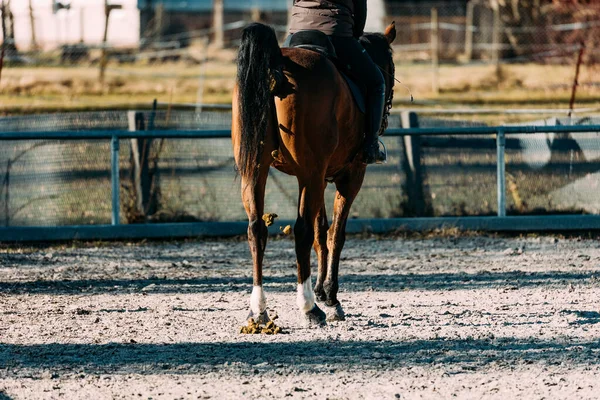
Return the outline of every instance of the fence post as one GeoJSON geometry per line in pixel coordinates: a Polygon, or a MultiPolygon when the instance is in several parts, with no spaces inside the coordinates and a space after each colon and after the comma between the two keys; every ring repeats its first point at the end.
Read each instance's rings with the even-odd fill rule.
{"type": "Polygon", "coordinates": [[[105,74],[105,70],[108,62],[107,55],[107,39],[110,15],[113,10],[123,9],[121,4],[109,4],[108,0],[104,0],[104,8],[105,20],[103,37],[102,42],[102,46],[100,62],[100,70],[99,81],[102,86],[104,86],[105,74]]]}
{"type": "Polygon", "coordinates": [[[500,61],[501,57],[500,55],[501,51],[500,44],[501,23],[499,5],[493,9],[493,13],[494,17],[492,31],[492,62],[495,68],[495,72],[497,79],[498,83],[500,83],[501,75],[500,61]]]}
{"type": "Polygon", "coordinates": [[[111,140],[111,173],[112,195],[112,225],[118,225],[120,221],[120,197],[119,154],[119,139],[117,136],[113,136],[111,140]]]}
{"type": "Polygon", "coordinates": [[[504,128],[499,128],[496,135],[497,149],[497,215],[500,217],[506,217],[506,192],[505,185],[506,187],[505,170],[505,142],[506,144],[504,128]]]}
{"type": "MultiPolygon", "coordinates": [[[[405,189],[408,197],[408,204],[409,212],[417,216],[432,215],[431,197],[424,184],[424,172],[421,163],[422,154],[421,149],[421,138],[418,136],[402,135],[404,155],[403,153],[402,167],[405,173],[406,179],[405,189]]],[[[419,128],[418,115],[414,112],[405,111],[401,113],[401,119],[402,129],[419,128]]]]}
{"type": "MultiPolygon", "coordinates": [[[[143,177],[145,171],[147,174],[146,140],[144,139],[132,138],[134,139],[130,139],[131,153],[130,155],[131,169],[130,175],[131,181],[135,195],[135,203],[136,211],[143,216],[144,202],[143,177]]],[[[145,121],[143,113],[136,111],[128,111],[128,131],[144,131],[146,127],[145,121]]]]}
{"type": "Polygon", "coordinates": [[[203,38],[204,46],[204,52],[203,59],[200,65],[200,71],[198,79],[198,85],[196,101],[196,105],[195,112],[198,114],[202,112],[203,104],[203,99],[204,87],[206,75],[206,66],[208,59],[208,48],[209,44],[208,37],[203,38]]]}
{"type": "MultiPolygon", "coordinates": [[[[155,212],[157,207],[156,199],[152,192],[152,177],[154,174],[150,166],[150,156],[152,144],[152,139],[135,139],[130,139],[131,143],[131,151],[130,155],[131,169],[130,176],[135,202],[135,207],[137,215],[145,218],[155,212]]],[[[153,109],[149,117],[147,126],[143,112],[131,111],[128,112],[128,125],[129,131],[135,131],[154,130],[154,122],[157,104],[156,100],[154,100],[153,109]]]]}
{"type": "Polygon", "coordinates": [[[29,18],[30,22],[31,40],[31,50],[38,50],[38,45],[36,37],[35,22],[35,18],[33,9],[32,0],[29,0],[29,18]]]}
{"type": "Polygon", "coordinates": [[[473,42],[473,38],[474,24],[473,26],[474,8],[475,4],[473,0],[470,0],[467,4],[466,16],[465,29],[465,62],[467,63],[471,62],[472,58],[473,42]]]}
{"type": "Polygon", "coordinates": [[[213,43],[216,48],[220,49],[224,47],[224,0],[213,0],[213,21],[214,41],[213,43]]]}
{"type": "Polygon", "coordinates": [[[435,94],[439,94],[439,31],[438,10],[434,6],[431,10],[431,48],[432,70],[432,90],[435,94]]]}

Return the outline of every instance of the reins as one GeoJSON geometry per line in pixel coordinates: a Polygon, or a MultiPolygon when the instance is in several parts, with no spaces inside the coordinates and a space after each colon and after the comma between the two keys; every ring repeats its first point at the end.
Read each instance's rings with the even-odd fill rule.
{"type": "Polygon", "coordinates": [[[404,87],[408,92],[410,96],[410,99],[411,103],[414,102],[414,99],[411,91],[409,87],[399,80],[393,75],[384,70],[381,66],[377,65],[381,72],[387,75],[404,87]]]}

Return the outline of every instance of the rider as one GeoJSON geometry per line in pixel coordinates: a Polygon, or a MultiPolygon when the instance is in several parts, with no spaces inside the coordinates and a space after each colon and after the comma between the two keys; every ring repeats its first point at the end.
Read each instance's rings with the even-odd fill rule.
{"type": "Polygon", "coordinates": [[[353,71],[359,74],[367,88],[367,118],[363,160],[366,164],[377,163],[385,161],[385,154],[379,150],[378,136],[382,121],[385,104],[385,82],[382,74],[358,40],[363,33],[367,11],[366,0],[294,0],[289,28],[290,34],[305,30],[318,30],[328,35],[335,48],[338,58],[353,71]]]}

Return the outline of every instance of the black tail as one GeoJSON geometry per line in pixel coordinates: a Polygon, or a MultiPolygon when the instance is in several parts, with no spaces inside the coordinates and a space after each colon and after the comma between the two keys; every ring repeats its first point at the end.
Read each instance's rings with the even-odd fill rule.
{"type": "Polygon", "coordinates": [[[259,162],[262,155],[262,147],[264,143],[269,120],[272,111],[273,97],[270,90],[271,70],[280,68],[282,55],[274,30],[264,24],[254,23],[244,29],[238,56],[237,80],[239,97],[238,101],[241,120],[241,143],[239,154],[238,170],[242,176],[255,180],[259,162]]]}

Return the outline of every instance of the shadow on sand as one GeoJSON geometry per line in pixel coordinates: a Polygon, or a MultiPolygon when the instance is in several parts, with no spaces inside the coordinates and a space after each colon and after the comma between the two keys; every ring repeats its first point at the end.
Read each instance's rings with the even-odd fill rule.
{"type": "Polygon", "coordinates": [[[452,340],[446,339],[403,341],[316,341],[256,343],[248,342],[225,343],[129,344],[116,343],[101,345],[77,344],[42,344],[26,345],[0,344],[0,365],[7,369],[5,373],[18,375],[24,371],[34,371],[38,369],[58,369],[64,371],[85,371],[89,373],[105,373],[109,372],[150,374],[165,373],[194,373],[222,368],[226,365],[231,365],[243,371],[250,367],[267,368],[290,366],[297,370],[318,371],[332,368],[350,370],[357,367],[371,369],[442,365],[449,370],[475,370],[492,364],[510,367],[529,364],[596,366],[600,349],[600,341],[541,340],[505,338],[493,340],[467,339],[452,340]]]}
{"type": "MultiPolygon", "coordinates": [[[[533,272],[512,271],[508,272],[486,272],[474,274],[464,273],[391,274],[346,274],[340,276],[340,290],[348,292],[373,291],[391,292],[403,290],[450,290],[496,288],[522,288],[542,286],[566,286],[572,284],[576,285],[599,276],[600,271],[571,272],[559,271],[533,272]]],[[[251,287],[252,277],[211,277],[209,278],[175,279],[109,279],[0,282],[0,294],[52,294],[71,295],[85,293],[95,294],[100,293],[123,293],[136,292],[148,286],[153,285],[147,293],[209,293],[247,290],[251,287]]],[[[265,285],[269,292],[287,292],[295,290],[296,274],[290,274],[285,276],[265,276],[265,285]]]]}

